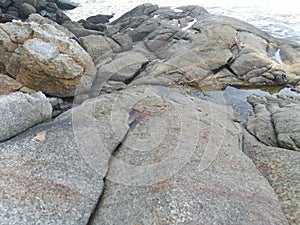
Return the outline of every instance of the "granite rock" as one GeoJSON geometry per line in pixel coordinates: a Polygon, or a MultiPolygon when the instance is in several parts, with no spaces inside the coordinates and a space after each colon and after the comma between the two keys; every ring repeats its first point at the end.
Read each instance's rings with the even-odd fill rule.
{"type": "Polygon", "coordinates": [[[50,104],[47,100],[44,94],[40,92],[30,95],[18,92],[7,95],[0,95],[0,108],[1,112],[0,127],[0,141],[4,141],[38,124],[51,119],[52,112],[52,108],[50,104]]]}

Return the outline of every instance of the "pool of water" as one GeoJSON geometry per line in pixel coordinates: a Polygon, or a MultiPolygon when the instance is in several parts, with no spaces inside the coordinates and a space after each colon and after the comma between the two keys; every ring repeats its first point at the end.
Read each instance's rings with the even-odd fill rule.
{"type": "Polygon", "coordinates": [[[243,119],[243,123],[245,123],[250,114],[253,110],[251,105],[247,102],[247,98],[251,95],[261,96],[265,97],[273,95],[295,96],[299,96],[300,94],[294,91],[290,88],[276,87],[265,87],[265,89],[256,89],[258,88],[250,89],[248,86],[247,89],[233,87],[228,85],[224,90],[212,91],[205,94],[199,91],[191,92],[191,95],[199,98],[205,100],[220,104],[232,106],[231,107],[235,110],[241,115],[243,119]]]}

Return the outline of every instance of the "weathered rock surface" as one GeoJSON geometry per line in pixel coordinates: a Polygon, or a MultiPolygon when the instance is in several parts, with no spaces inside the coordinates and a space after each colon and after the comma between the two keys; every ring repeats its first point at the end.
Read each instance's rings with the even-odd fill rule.
{"type": "MultiPolygon", "coordinates": [[[[299,159],[298,98],[271,98],[250,97],[249,102],[254,106],[254,112],[248,121],[247,128],[253,136],[246,132],[240,124],[241,118],[229,107],[191,97],[192,90],[181,86],[193,86],[202,91],[221,88],[229,84],[242,86],[299,84],[299,44],[278,40],[248,24],[232,18],[211,15],[204,8],[197,6],[188,6],[173,10],[167,7],[160,8],[150,4],[144,4],[127,13],[105,28],[104,32],[84,29],[84,24],[68,21],[64,23],[75,35],[54,23],[34,14],[26,23],[14,22],[0,25],[0,71],[8,73],[22,83],[29,77],[28,84],[45,84],[45,93],[61,97],[73,96],[76,91],[75,104],[89,97],[97,97],[88,100],[59,116],[52,122],[39,125],[10,140],[0,143],[0,212],[0,221],[6,224],[157,224],[286,224],[297,224],[299,220],[299,173],[297,165],[299,159]],[[90,70],[95,69],[91,57],[72,39],[77,39],[93,57],[97,70],[95,78],[90,70]],[[249,159],[242,150],[254,160],[249,159]],[[37,68],[44,66],[42,71],[37,68]]],[[[46,3],[48,12],[57,11],[57,5],[46,3]]],[[[51,99],[53,107],[64,107],[58,99],[51,99]]],[[[88,23],[96,25],[96,20],[88,23]]]]}
{"type": "Polygon", "coordinates": [[[83,25],[83,24],[76,22],[71,21],[67,21],[62,24],[62,25],[69,30],[78,38],[87,36],[92,35],[103,35],[103,32],[98,31],[89,29],[86,29],[83,25]]]}
{"type": "MultiPolygon", "coordinates": [[[[103,97],[83,104],[62,115],[51,122],[39,125],[20,135],[10,140],[0,143],[0,212],[1,224],[20,224],[24,225],[45,224],[57,225],[62,224],[87,224],[103,188],[103,179],[107,172],[108,162],[111,153],[117,146],[126,133],[128,128],[127,123],[122,124],[122,120],[114,120],[113,128],[110,122],[112,99],[116,96],[112,95],[108,97],[103,97]]],[[[120,106],[113,112],[128,116],[127,111],[120,106]]]]}
{"type": "Polygon", "coordinates": [[[240,125],[234,122],[235,118],[232,109],[189,97],[183,92],[178,89],[170,89],[162,87],[141,87],[132,90],[128,89],[120,92],[117,99],[115,99],[115,105],[126,102],[132,106],[128,123],[131,129],[112,159],[106,179],[105,188],[96,211],[92,217],[91,224],[214,224],[287,224],[277,199],[269,185],[257,171],[249,158],[243,154],[241,144],[242,138],[240,125]]]}
{"type": "Polygon", "coordinates": [[[23,85],[18,82],[10,77],[6,75],[2,74],[0,74],[0,95],[7,94],[20,90],[23,86],[23,85]]]}
{"type": "Polygon", "coordinates": [[[0,40],[3,43],[0,48],[0,65],[4,65],[5,71],[23,85],[33,89],[42,91],[47,94],[55,96],[64,97],[73,96],[77,85],[83,75],[92,77],[94,74],[94,66],[92,59],[78,43],[72,39],[75,36],[62,27],[55,23],[36,14],[32,14],[27,22],[15,22],[0,24],[0,40]]]}
{"type": "Polygon", "coordinates": [[[3,141],[12,137],[38,124],[51,119],[52,113],[52,108],[50,104],[47,100],[45,96],[40,92],[30,95],[18,92],[16,93],[12,93],[8,95],[0,95],[0,130],[0,141],[3,141]]]}
{"type": "Polygon", "coordinates": [[[82,44],[82,45],[85,49],[95,60],[100,56],[106,52],[112,51],[118,49],[119,45],[112,39],[108,37],[100,35],[87,35],[89,36],[81,37],[80,40],[82,44]]]}
{"type": "Polygon", "coordinates": [[[249,133],[245,131],[244,146],[244,150],[253,160],[257,166],[269,181],[282,203],[285,212],[290,224],[296,225],[300,223],[300,172],[299,166],[300,156],[299,146],[300,126],[299,116],[300,96],[272,96],[264,98],[251,96],[248,101],[254,106],[254,113],[249,119],[247,126],[249,133]]]}
{"type": "Polygon", "coordinates": [[[254,113],[249,117],[248,125],[247,126],[249,131],[254,135],[263,143],[270,146],[280,147],[293,150],[300,151],[300,126],[299,128],[300,120],[300,97],[296,96],[276,96],[278,97],[271,96],[266,98],[260,97],[250,96],[249,101],[252,105],[254,109],[254,113]]]}
{"type": "Polygon", "coordinates": [[[290,225],[296,225],[300,223],[300,196],[299,192],[300,186],[300,173],[299,166],[300,156],[300,152],[292,151],[287,149],[269,146],[257,141],[257,139],[245,131],[244,144],[244,151],[250,156],[257,167],[268,180],[278,197],[281,202],[283,209],[288,220],[290,225]]]}
{"type": "MultiPolygon", "coordinates": [[[[254,85],[281,85],[290,84],[297,87],[300,79],[299,74],[300,68],[299,63],[299,44],[282,41],[275,38],[249,24],[233,18],[211,15],[203,7],[195,6],[179,7],[177,12],[167,7],[160,8],[150,4],[144,4],[127,13],[115,21],[104,31],[105,35],[110,37],[120,45],[119,51],[132,51],[154,56],[132,81],[133,85],[144,84],[157,84],[166,85],[167,83],[197,85],[204,89],[217,89],[229,85],[249,86],[254,85]]],[[[98,67],[101,71],[101,66],[105,67],[103,59],[98,67]]],[[[107,58],[118,58],[108,54],[107,58]]],[[[106,61],[111,64],[111,59],[106,61]]]]}
{"type": "Polygon", "coordinates": [[[136,223],[185,224],[210,224],[215,223],[238,224],[247,224],[251,221],[256,224],[287,224],[277,199],[268,183],[258,172],[253,164],[242,152],[241,126],[237,123],[232,109],[190,97],[184,90],[167,88],[160,86],[139,86],[110,94],[102,95],[95,99],[91,99],[61,115],[52,122],[40,125],[8,141],[0,143],[0,164],[2,181],[0,191],[0,205],[3,217],[2,221],[6,224],[35,224],[39,222],[45,224],[88,224],[132,224],[136,223]],[[97,210],[93,212],[97,203],[97,210]]]}

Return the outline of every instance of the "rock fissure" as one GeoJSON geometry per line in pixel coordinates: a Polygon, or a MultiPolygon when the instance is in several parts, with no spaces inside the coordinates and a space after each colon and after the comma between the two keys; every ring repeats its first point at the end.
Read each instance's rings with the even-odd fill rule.
{"type": "Polygon", "coordinates": [[[143,72],[147,69],[147,65],[151,62],[149,61],[145,62],[144,62],[139,69],[135,72],[131,78],[124,81],[125,84],[129,84],[137,77],[143,72]]]}

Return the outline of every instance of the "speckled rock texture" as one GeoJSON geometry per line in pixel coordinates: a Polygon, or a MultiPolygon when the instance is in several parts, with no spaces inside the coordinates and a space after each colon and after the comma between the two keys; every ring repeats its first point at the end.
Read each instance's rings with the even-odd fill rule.
{"type": "MultiPolygon", "coordinates": [[[[87,224],[102,192],[104,184],[103,179],[106,174],[110,155],[119,143],[119,138],[112,129],[108,119],[111,114],[111,99],[104,97],[95,101],[90,101],[63,114],[52,122],[41,124],[18,136],[0,144],[0,224],[7,225],[21,224],[26,225],[46,224],[53,225],[80,225],[87,224]],[[100,126],[92,132],[87,132],[91,124],[100,126]]],[[[118,134],[124,136],[128,128],[127,123],[123,124],[114,121],[115,128],[118,134]]]]}
{"type": "Polygon", "coordinates": [[[155,87],[142,87],[120,91],[116,103],[127,102],[132,106],[128,120],[131,130],[112,157],[106,179],[104,191],[89,224],[95,225],[126,224],[222,224],[288,224],[276,196],[266,180],[257,170],[253,163],[242,151],[242,137],[240,124],[236,123],[233,110],[228,107],[218,105],[187,96],[185,91],[177,89],[167,89],[155,87]]]}
{"type": "Polygon", "coordinates": [[[282,203],[284,211],[291,225],[296,225],[300,223],[300,170],[299,166],[300,158],[299,144],[300,126],[299,120],[300,116],[299,110],[300,104],[300,96],[274,96],[265,98],[252,96],[248,101],[254,106],[254,113],[250,117],[247,125],[249,133],[245,131],[244,146],[245,153],[251,157],[258,168],[268,180],[282,203]]]}
{"type": "Polygon", "coordinates": [[[74,96],[76,87],[83,75],[93,77],[95,70],[91,56],[73,39],[74,35],[64,28],[54,22],[44,18],[37,14],[32,14],[26,23],[16,21],[3,24],[0,24],[0,38],[1,42],[0,51],[0,64],[6,72],[20,83],[25,86],[38,91],[42,91],[49,95],[61,97],[67,97],[74,96]]]}
{"type": "Polygon", "coordinates": [[[43,93],[39,92],[31,95],[18,92],[7,95],[0,95],[0,142],[8,139],[36,125],[43,122],[51,120],[52,115],[52,108],[46,97],[43,93]]]}

